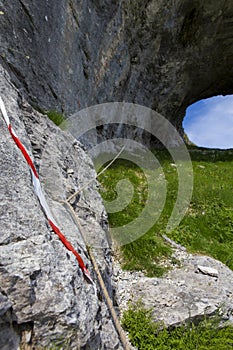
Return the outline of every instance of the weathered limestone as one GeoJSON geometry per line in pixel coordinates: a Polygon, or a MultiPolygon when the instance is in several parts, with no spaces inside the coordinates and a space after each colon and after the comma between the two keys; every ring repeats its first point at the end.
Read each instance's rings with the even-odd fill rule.
{"type": "Polygon", "coordinates": [[[1,18],[1,60],[10,73],[18,87],[23,90],[34,104],[45,109],[53,108],[63,110],[68,115],[88,106],[103,102],[120,101],[132,102],[151,107],[171,120],[177,128],[181,130],[181,123],[186,107],[197,100],[219,94],[229,94],[233,92],[232,46],[233,42],[233,0],[206,1],[196,0],[170,0],[165,3],[161,0],[149,0],[141,2],[136,0],[104,0],[98,1],[48,0],[17,0],[13,2],[0,0],[1,18]]]}
{"type": "MultiPolygon", "coordinates": [[[[83,239],[69,212],[61,202],[95,175],[91,162],[77,141],[61,131],[26,103],[22,96],[37,108],[62,110],[67,115],[94,104],[113,101],[127,101],[151,107],[163,114],[182,132],[181,124],[185,108],[196,100],[218,94],[228,94],[233,92],[232,44],[233,36],[233,0],[206,1],[196,0],[150,0],[141,2],[137,0],[95,0],[85,1],[63,0],[22,0],[8,1],[0,0],[0,62],[9,73],[11,78],[0,67],[0,91],[15,129],[35,160],[46,196],[56,218],[64,232],[79,250],[94,277],[83,239]],[[21,91],[19,95],[12,83],[21,91]]],[[[1,232],[0,237],[0,348],[7,350],[17,349],[19,344],[31,344],[35,347],[53,345],[60,341],[71,349],[121,349],[120,343],[105,304],[101,299],[100,293],[96,296],[92,286],[85,282],[73,256],[67,252],[57,238],[49,229],[31,185],[30,173],[22,156],[14,144],[3,122],[0,117],[1,136],[0,141],[1,158],[0,201],[1,232]]],[[[191,317],[196,320],[205,313],[211,314],[221,306],[226,319],[232,320],[232,272],[221,264],[205,257],[186,256],[183,269],[171,271],[165,279],[137,278],[137,274],[126,274],[116,278],[118,285],[118,300],[121,307],[125,307],[128,299],[141,296],[147,305],[154,307],[155,320],[164,320],[167,325],[179,324],[191,317]]],[[[106,231],[107,224],[105,211],[94,183],[84,191],[73,205],[85,229],[87,242],[92,246],[109,292],[113,296],[110,248],[106,231]]]]}
{"type": "MultiPolygon", "coordinates": [[[[1,154],[0,201],[1,233],[0,238],[0,348],[6,350],[15,350],[24,343],[35,348],[47,347],[60,343],[71,349],[121,349],[118,336],[113,326],[109,313],[97,284],[98,294],[96,294],[93,286],[85,281],[74,256],[66,250],[55,234],[51,232],[33,189],[29,169],[21,153],[14,143],[1,116],[0,121],[1,134],[0,143],[1,154]]],[[[64,233],[81,255],[95,279],[82,236],[66,206],[62,203],[69,195],[96,175],[91,161],[73,137],[63,132],[44,116],[35,111],[26,102],[22,101],[16,90],[9,84],[9,76],[0,67],[0,94],[6,105],[13,127],[35,161],[41,179],[43,190],[56,220],[64,233]],[[68,169],[73,169],[72,174],[68,169]]],[[[106,235],[106,214],[94,181],[80,196],[74,207],[83,225],[87,243],[93,247],[95,256],[111,297],[113,292],[111,278],[112,270],[111,265],[110,248],[106,235]]]]}

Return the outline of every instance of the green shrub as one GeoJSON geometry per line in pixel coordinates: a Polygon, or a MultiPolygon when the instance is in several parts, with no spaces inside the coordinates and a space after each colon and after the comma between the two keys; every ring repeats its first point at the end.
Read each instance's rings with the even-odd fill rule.
{"type": "Polygon", "coordinates": [[[58,112],[55,110],[51,110],[49,111],[45,111],[45,113],[48,117],[51,120],[58,126],[59,126],[63,123],[65,122],[65,118],[63,114],[58,112]]]}

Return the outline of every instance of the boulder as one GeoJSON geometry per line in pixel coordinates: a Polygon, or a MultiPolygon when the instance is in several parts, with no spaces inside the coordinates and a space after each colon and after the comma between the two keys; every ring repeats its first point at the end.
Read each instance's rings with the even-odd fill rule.
{"type": "Polygon", "coordinates": [[[233,271],[220,262],[212,258],[206,256],[189,254],[183,250],[175,250],[174,257],[180,261],[181,266],[173,268],[163,278],[147,278],[143,273],[122,271],[118,264],[115,262],[115,279],[117,286],[116,297],[122,314],[128,308],[130,303],[141,301],[146,308],[151,309],[154,321],[158,322],[162,322],[165,326],[170,328],[191,322],[197,323],[205,318],[218,314],[223,323],[233,324],[233,271]]]}

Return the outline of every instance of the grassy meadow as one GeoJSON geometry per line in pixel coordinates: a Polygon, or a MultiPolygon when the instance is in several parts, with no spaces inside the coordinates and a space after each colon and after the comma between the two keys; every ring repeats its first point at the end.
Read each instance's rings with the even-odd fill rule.
{"type": "MultiPolygon", "coordinates": [[[[194,181],[192,199],[185,215],[179,226],[169,233],[169,237],[178,243],[184,246],[191,252],[204,254],[214,257],[233,269],[233,150],[213,150],[193,147],[189,149],[192,162],[194,181]]],[[[170,155],[165,151],[155,150],[154,154],[159,161],[162,170],[164,174],[167,187],[166,202],[160,217],[149,231],[137,240],[121,247],[120,254],[123,268],[129,270],[139,270],[145,272],[149,276],[161,276],[166,270],[161,262],[171,255],[172,250],[162,237],[166,233],[165,228],[175,203],[177,195],[178,183],[177,170],[170,155]]],[[[109,214],[110,229],[118,226],[125,225],[135,219],[143,209],[148,195],[147,181],[142,169],[128,160],[118,159],[99,177],[101,188],[101,195],[105,201],[111,201],[117,197],[116,186],[121,179],[129,179],[134,188],[134,193],[130,202],[122,211],[109,214]]]]}
{"type": "MultiPolygon", "coordinates": [[[[209,255],[221,261],[233,270],[233,150],[211,150],[193,147],[189,151],[192,160],[193,176],[194,180],[192,198],[187,211],[183,219],[177,227],[169,233],[169,237],[178,243],[186,247],[189,252],[209,255]]],[[[124,328],[128,333],[131,343],[139,350],[169,350],[173,349],[226,350],[233,348],[233,330],[231,326],[219,327],[220,318],[216,316],[211,320],[205,320],[197,325],[190,324],[169,330],[152,321],[152,311],[146,309],[141,305],[137,304],[130,306],[124,313],[122,324],[124,328]]],[[[178,185],[177,169],[168,153],[164,151],[153,151],[164,173],[167,189],[166,201],[161,216],[149,231],[134,242],[121,246],[119,254],[123,269],[143,271],[149,277],[162,275],[166,270],[163,263],[166,259],[171,258],[172,249],[164,240],[162,236],[166,233],[165,228],[175,203],[177,195],[178,185]]],[[[148,188],[146,178],[142,170],[134,164],[126,160],[118,159],[99,178],[101,185],[101,194],[105,201],[113,201],[117,196],[116,185],[122,179],[128,179],[134,187],[134,193],[130,202],[123,210],[109,214],[110,228],[126,225],[138,216],[144,207],[148,194],[148,188]]]]}

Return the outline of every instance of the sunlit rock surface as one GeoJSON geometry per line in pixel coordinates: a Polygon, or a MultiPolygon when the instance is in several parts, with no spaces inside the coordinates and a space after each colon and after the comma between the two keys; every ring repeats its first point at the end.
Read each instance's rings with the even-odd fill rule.
{"type": "Polygon", "coordinates": [[[143,273],[122,271],[116,262],[114,272],[115,280],[117,284],[117,291],[116,296],[122,312],[128,308],[128,302],[135,303],[139,301],[147,308],[153,310],[153,319],[157,322],[162,322],[166,327],[171,327],[187,324],[191,321],[196,324],[206,318],[219,314],[222,321],[232,325],[233,323],[233,271],[220,262],[212,258],[206,256],[189,254],[184,250],[175,249],[174,256],[179,262],[181,266],[174,268],[170,271],[162,278],[149,278],[143,275],[143,273]]]}

